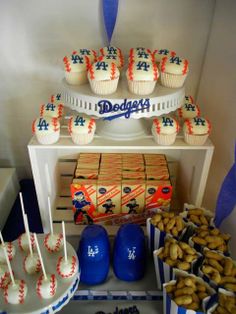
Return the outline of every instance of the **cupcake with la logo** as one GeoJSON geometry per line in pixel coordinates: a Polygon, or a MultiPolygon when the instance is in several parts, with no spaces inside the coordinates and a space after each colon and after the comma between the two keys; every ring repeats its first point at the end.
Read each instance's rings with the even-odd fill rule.
{"type": "Polygon", "coordinates": [[[123,55],[121,49],[113,46],[107,46],[100,49],[101,56],[102,55],[104,56],[109,55],[121,55],[121,56],[123,55]]]}
{"type": "Polygon", "coordinates": [[[153,137],[157,144],[162,145],[171,145],[175,142],[177,134],[178,133],[180,128],[177,120],[169,115],[163,115],[163,116],[155,118],[153,121],[152,130],[153,137]]]}
{"type": "Polygon", "coordinates": [[[181,107],[177,109],[176,114],[179,120],[179,121],[183,122],[186,119],[190,119],[195,117],[199,117],[200,115],[200,109],[198,105],[189,102],[185,102],[185,104],[181,107]]]}
{"type": "Polygon", "coordinates": [[[171,50],[165,49],[156,49],[155,51],[154,49],[153,55],[154,61],[157,63],[158,67],[161,61],[164,57],[171,57],[176,55],[176,52],[171,50]]]}
{"type": "Polygon", "coordinates": [[[209,120],[202,117],[195,117],[191,119],[186,119],[184,122],[183,128],[184,138],[185,142],[190,145],[203,145],[206,141],[211,131],[211,124],[209,120]]]}
{"type": "Polygon", "coordinates": [[[144,48],[138,47],[140,48],[131,48],[129,54],[129,63],[134,62],[142,61],[149,62],[154,62],[153,55],[150,49],[144,48]]]}
{"type": "Polygon", "coordinates": [[[130,92],[137,95],[147,95],[151,94],[154,90],[156,85],[159,74],[156,64],[151,62],[141,61],[137,61],[139,62],[133,62],[129,64],[126,74],[127,79],[128,83],[128,87],[130,92]]]}
{"type": "Polygon", "coordinates": [[[56,143],[59,139],[60,135],[60,123],[58,118],[47,116],[45,117],[40,117],[34,120],[32,124],[32,130],[36,137],[39,143],[44,145],[56,143]]]}
{"type": "Polygon", "coordinates": [[[97,62],[93,64],[89,67],[88,74],[88,78],[90,85],[91,88],[94,93],[98,95],[107,95],[111,94],[115,92],[117,88],[120,75],[120,72],[117,66],[114,62],[101,61],[97,61],[97,62]]]}
{"type": "Polygon", "coordinates": [[[93,140],[95,131],[96,129],[96,124],[94,119],[84,114],[79,114],[75,116],[72,116],[69,120],[68,126],[68,130],[71,136],[73,142],[78,145],[83,145],[88,144],[93,140]]]}
{"type": "Polygon", "coordinates": [[[62,104],[48,103],[46,104],[42,104],[40,108],[40,117],[44,117],[46,116],[58,118],[60,119],[62,117],[64,109],[64,106],[62,104]]]}
{"type": "Polygon", "coordinates": [[[95,50],[84,48],[80,48],[82,49],[77,49],[79,50],[75,52],[79,55],[88,57],[88,58],[90,61],[90,63],[94,63],[95,62],[97,58],[97,54],[95,50]]]}
{"type": "Polygon", "coordinates": [[[60,93],[55,94],[51,95],[50,100],[50,102],[55,104],[58,105],[64,105],[63,99],[62,98],[62,94],[60,93]]]}
{"type": "Polygon", "coordinates": [[[98,61],[103,61],[112,63],[112,62],[116,64],[119,70],[121,70],[123,68],[124,64],[124,58],[123,56],[118,54],[119,55],[115,55],[109,54],[111,55],[100,56],[98,59],[98,61]]]}
{"type": "Polygon", "coordinates": [[[71,55],[67,56],[65,56],[63,60],[65,69],[65,78],[67,82],[68,83],[72,85],[79,85],[84,84],[88,82],[87,75],[87,71],[90,65],[90,60],[87,56],[79,55],[75,50],[71,55]]]}
{"type": "Polygon", "coordinates": [[[166,87],[173,88],[178,88],[182,87],[185,81],[189,71],[189,64],[188,60],[181,58],[177,56],[173,56],[169,57],[167,56],[163,58],[162,59],[159,66],[160,70],[160,76],[161,84],[166,87]]]}

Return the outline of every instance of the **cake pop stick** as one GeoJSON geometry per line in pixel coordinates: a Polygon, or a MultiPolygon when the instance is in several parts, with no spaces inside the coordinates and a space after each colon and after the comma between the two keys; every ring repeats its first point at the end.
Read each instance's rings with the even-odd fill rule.
{"type": "Polygon", "coordinates": [[[36,246],[41,264],[43,273],[39,278],[37,281],[36,286],[36,291],[39,297],[42,298],[47,299],[51,298],[55,295],[57,287],[57,283],[56,276],[53,274],[47,274],[45,270],[45,268],[42,257],[38,241],[36,234],[34,234],[36,246]]]}
{"type": "Polygon", "coordinates": [[[50,201],[50,197],[48,195],[48,203],[49,217],[50,227],[51,233],[53,236],[54,231],[53,233],[53,227],[52,216],[51,205],[50,201]]]}
{"type": "Polygon", "coordinates": [[[29,274],[33,274],[39,272],[41,269],[41,263],[39,257],[40,256],[36,253],[33,253],[32,245],[30,235],[28,222],[27,215],[25,214],[23,215],[26,228],[26,232],[28,240],[29,249],[30,253],[24,258],[23,265],[25,271],[29,274]]]}
{"type": "Polygon", "coordinates": [[[74,256],[68,256],[67,251],[66,237],[65,228],[65,224],[63,220],[62,222],[63,239],[64,245],[64,256],[60,256],[57,263],[57,272],[60,277],[66,280],[67,279],[73,277],[77,272],[78,274],[78,265],[77,258],[74,256]]]}
{"type": "Polygon", "coordinates": [[[7,264],[11,280],[11,283],[7,285],[4,289],[4,299],[6,303],[15,304],[23,304],[25,300],[27,293],[28,289],[26,283],[22,280],[15,280],[8,255],[4,241],[1,232],[0,233],[0,238],[2,242],[3,246],[3,248],[7,264]]]}

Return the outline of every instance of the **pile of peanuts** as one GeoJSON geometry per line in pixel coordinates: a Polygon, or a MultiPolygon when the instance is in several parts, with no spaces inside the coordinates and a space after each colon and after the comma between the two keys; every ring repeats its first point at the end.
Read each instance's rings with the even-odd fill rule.
{"type": "Polygon", "coordinates": [[[162,247],[159,251],[158,257],[164,261],[166,263],[172,267],[175,267],[181,270],[188,271],[191,267],[191,263],[197,258],[197,254],[196,250],[190,247],[187,243],[181,242],[177,242],[175,239],[171,238],[167,238],[165,241],[164,247],[162,247]]]}
{"type": "Polygon", "coordinates": [[[206,214],[206,213],[203,209],[195,208],[193,209],[189,209],[187,212],[187,219],[193,223],[199,226],[201,225],[205,225],[210,226],[211,216],[206,214]]]}
{"type": "Polygon", "coordinates": [[[193,237],[192,236],[192,241],[195,243],[208,248],[211,250],[217,250],[223,252],[223,253],[228,251],[228,247],[227,244],[229,240],[231,237],[229,234],[221,233],[219,229],[215,228],[209,228],[209,227],[205,225],[201,225],[201,226],[195,229],[194,231],[195,233],[193,237]]]}
{"type": "Polygon", "coordinates": [[[228,290],[235,292],[236,292],[236,267],[234,264],[232,259],[228,257],[224,257],[223,255],[219,254],[216,252],[208,250],[204,250],[204,255],[205,257],[201,269],[203,273],[218,285],[221,285],[228,290]]]}
{"type": "Polygon", "coordinates": [[[182,217],[178,216],[175,216],[175,213],[171,212],[166,212],[162,211],[164,212],[158,213],[152,217],[151,222],[152,224],[160,230],[172,235],[172,236],[177,237],[181,234],[185,226],[183,221],[182,217]]]}
{"type": "Polygon", "coordinates": [[[201,311],[202,309],[202,300],[208,296],[210,295],[206,285],[203,283],[201,283],[191,276],[186,276],[188,277],[178,277],[175,284],[167,284],[165,287],[167,293],[170,297],[177,305],[185,308],[188,309],[196,311],[201,311]]]}
{"type": "Polygon", "coordinates": [[[236,314],[236,296],[234,295],[231,296],[220,293],[219,292],[219,296],[218,305],[213,314],[236,314]]]}

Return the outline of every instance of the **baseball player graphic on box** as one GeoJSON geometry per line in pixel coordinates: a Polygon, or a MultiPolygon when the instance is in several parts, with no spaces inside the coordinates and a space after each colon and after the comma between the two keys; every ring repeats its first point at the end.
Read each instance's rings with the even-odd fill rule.
{"type": "Polygon", "coordinates": [[[113,204],[111,199],[108,199],[104,202],[106,203],[101,206],[104,208],[105,208],[105,214],[110,213],[114,214],[113,213],[113,210],[111,209],[115,208],[115,205],[113,204]]]}
{"type": "Polygon", "coordinates": [[[93,222],[93,221],[89,215],[88,216],[87,210],[90,208],[91,202],[86,200],[86,198],[83,191],[78,191],[74,193],[74,197],[73,198],[72,203],[75,209],[74,217],[74,221],[75,223],[83,221],[85,217],[85,219],[88,224],[92,224],[93,222]]]}
{"type": "Polygon", "coordinates": [[[135,198],[132,198],[126,206],[127,208],[128,206],[129,210],[128,214],[137,214],[137,210],[139,209],[139,204],[137,204],[137,202],[135,198]]]}

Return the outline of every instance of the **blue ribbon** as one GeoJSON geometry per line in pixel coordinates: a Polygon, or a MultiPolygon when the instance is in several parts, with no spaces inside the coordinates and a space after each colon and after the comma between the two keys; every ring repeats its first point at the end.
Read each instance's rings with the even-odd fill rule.
{"type": "Polygon", "coordinates": [[[218,197],[216,206],[215,219],[215,223],[216,227],[219,227],[223,221],[224,220],[231,214],[233,210],[236,205],[236,144],[235,147],[235,161],[232,167],[226,176],[221,187],[218,197]]]}
{"type": "Polygon", "coordinates": [[[111,41],[112,36],[116,21],[118,10],[118,6],[119,0],[103,0],[103,13],[104,23],[107,35],[108,41],[109,46],[111,41]]]}

